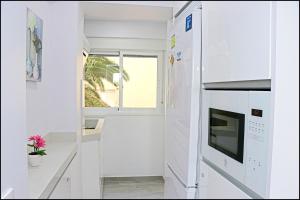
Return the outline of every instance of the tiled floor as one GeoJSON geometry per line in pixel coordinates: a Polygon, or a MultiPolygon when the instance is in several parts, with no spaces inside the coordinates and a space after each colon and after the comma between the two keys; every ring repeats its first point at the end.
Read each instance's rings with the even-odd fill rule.
{"type": "Polygon", "coordinates": [[[164,186],[164,182],[162,177],[110,177],[108,178],[104,178],[103,193],[103,198],[106,199],[158,199],[162,199],[163,197],[164,186]]]}

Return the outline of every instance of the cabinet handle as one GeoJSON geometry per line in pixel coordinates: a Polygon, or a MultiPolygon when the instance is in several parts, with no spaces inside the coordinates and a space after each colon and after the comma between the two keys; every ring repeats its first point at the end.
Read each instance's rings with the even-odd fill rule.
{"type": "Polygon", "coordinates": [[[72,179],[69,177],[68,177],[66,178],[66,182],[68,182],[72,179]]]}

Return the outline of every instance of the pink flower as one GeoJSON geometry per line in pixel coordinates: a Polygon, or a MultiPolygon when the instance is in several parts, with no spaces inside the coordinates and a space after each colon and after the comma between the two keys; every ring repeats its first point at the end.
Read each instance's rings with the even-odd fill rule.
{"type": "Polygon", "coordinates": [[[35,140],[35,136],[30,136],[28,139],[28,141],[30,141],[35,140]]]}
{"type": "Polygon", "coordinates": [[[45,147],[45,140],[42,138],[38,139],[36,141],[36,147],[38,148],[45,147]]]}
{"type": "Polygon", "coordinates": [[[33,135],[35,136],[30,136],[28,139],[28,141],[33,141],[33,145],[37,148],[45,147],[45,140],[39,135],[33,135]]]}

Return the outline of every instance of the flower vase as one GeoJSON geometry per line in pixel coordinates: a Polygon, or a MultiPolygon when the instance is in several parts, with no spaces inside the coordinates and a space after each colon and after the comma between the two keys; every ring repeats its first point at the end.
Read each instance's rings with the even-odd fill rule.
{"type": "Polygon", "coordinates": [[[42,160],[41,161],[42,157],[41,155],[28,155],[29,159],[29,162],[32,167],[35,167],[40,165],[42,160]]]}

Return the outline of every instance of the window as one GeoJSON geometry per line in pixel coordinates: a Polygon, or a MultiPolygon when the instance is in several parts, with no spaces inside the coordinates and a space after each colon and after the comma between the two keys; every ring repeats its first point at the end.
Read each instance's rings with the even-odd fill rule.
{"type": "Polygon", "coordinates": [[[161,88],[159,79],[159,66],[161,62],[161,57],[160,53],[131,52],[119,51],[121,52],[110,53],[90,54],[86,61],[84,69],[84,104],[86,108],[93,108],[125,110],[134,109],[157,109],[160,102],[161,94],[161,88]]]}
{"type": "Polygon", "coordinates": [[[99,55],[95,55],[91,54],[93,55],[89,55],[86,61],[84,71],[85,104],[85,107],[119,107],[119,81],[118,76],[120,72],[119,61],[119,56],[99,55]]]}
{"type": "Polygon", "coordinates": [[[128,74],[129,80],[123,82],[123,107],[128,108],[156,108],[157,92],[157,57],[150,57],[133,56],[125,55],[123,58],[123,71],[128,74]]]}

